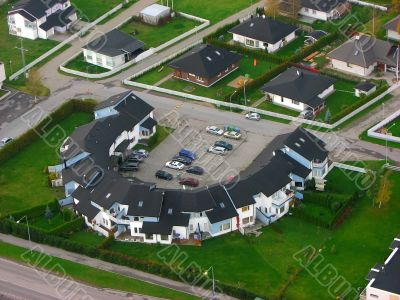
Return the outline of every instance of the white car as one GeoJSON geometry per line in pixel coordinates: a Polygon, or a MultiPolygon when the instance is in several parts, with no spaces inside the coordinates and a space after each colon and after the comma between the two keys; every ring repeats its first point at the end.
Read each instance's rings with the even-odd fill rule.
{"type": "Polygon", "coordinates": [[[207,152],[219,155],[225,155],[227,151],[225,148],[217,146],[212,146],[208,148],[207,152]]]}
{"type": "Polygon", "coordinates": [[[206,131],[211,134],[217,135],[218,136],[222,136],[224,132],[223,130],[215,126],[208,126],[207,128],[206,126],[206,131]]]}
{"type": "Polygon", "coordinates": [[[182,163],[177,161],[171,161],[167,162],[165,166],[172,169],[179,170],[184,170],[182,169],[186,166],[182,163]]]}
{"type": "Polygon", "coordinates": [[[147,158],[149,156],[149,152],[144,149],[141,149],[133,151],[133,154],[136,154],[142,157],[147,158]]]}
{"type": "Polygon", "coordinates": [[[258,113],[252,112],[251,113],[247,113],[246,115],[246,119],[259,121],[260,119],[260,115],[258,113]]]}
{"type": "Polygon", "coordinates": [[[228,131],[224,133],[224,137],[232,139],[239,140],[241,138],[241,134],[235,131],[228,131]]]}
{"type": "Polygon", "coordinates": [[[0,147],[2,147],[7,144],[13,141],[14,140],[10,137],[5,137],[7,138],[4,138],[0,140],[0,147]]]}

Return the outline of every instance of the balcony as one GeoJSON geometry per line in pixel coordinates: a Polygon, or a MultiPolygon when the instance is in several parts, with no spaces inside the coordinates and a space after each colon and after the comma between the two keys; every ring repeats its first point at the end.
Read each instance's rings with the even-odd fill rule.
{"type": "Polygon", "coordinates": [[[286,190],[284,191],[280,190],[272,196],[272,204],[279,207],[289,200],[294,196],[294,192],[290,190],[286,190]]]}
{"type": "Polygon", "coordinates": [[[328,161],[327,162],[327,158],[323,161],[317,159],[313,160],[313,168],[322,168],[326,165],[328,161]]]}

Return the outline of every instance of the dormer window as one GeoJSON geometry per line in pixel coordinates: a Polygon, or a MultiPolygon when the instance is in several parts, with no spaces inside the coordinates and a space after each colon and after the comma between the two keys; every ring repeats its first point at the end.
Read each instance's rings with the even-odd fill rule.
{"type": "Polygon", "coordinates": [[[138,206],[139,207],[143,207],[143,201],[139,201],[138,206]]]}

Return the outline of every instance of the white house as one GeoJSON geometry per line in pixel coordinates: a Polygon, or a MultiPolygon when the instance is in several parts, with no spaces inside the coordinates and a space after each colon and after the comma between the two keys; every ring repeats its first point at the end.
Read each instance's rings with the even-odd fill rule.
{"type": "Polygon", "coordinates": [[[0,61],[0,89],[2,89],[3,82],[6,80],[6,76],[4,63],[0,61]]]}
{"type": "Polygon", "coordinates": [[[52,0],[48,1],[34,0],[22,0],[13,5],[8,14],[8,21],[9,33],[17,36],[34,40],[38,38],[47,39],[54,35],[56,32],[65,33],[77,19],[77,15],[75,9],[71,4],[69,0],[52,0]]]}
{"type": "Polygon", "coordinates": [[[371,300],[389,300],[400,299],[400,286],[399,282],[400,274],[400,234],[394,240],[390,246],[392,252],[383,264],[376,264],[370,271],[366,278],[369,282],[366,288],[361,294],[360,299],[371,300]]]}
{"type": "Polygon", "coordinates": [[[390,71],[395,72],[398,68],[398,47],[387,41],[380,40],[370,36],[364,35],[357,35],[326,55],[330,60],[331,66],[332,68],[345,72],[365,77],[370,75],[373,71],[378,70],[385,72],[390,71]]]}
{"type": "Polygon", "coordinates": [[[169,20],[171,16],[171,8],[167,6],[164,6],[156,3],[147,7],[140,11],[139,16],[143,22],[148,24],[155,25],[159,25],[167,20],[169,20]]]}
{"type": "Polygon", "coordinates": [[[103,67],[111,70],[123,65],[143,52],[144,48],[144,43],[141,41],[136,39],[130,35],[114,28],[113,30],[95,39],[83,47],[82,49],[85,61],[91,64],[103,67]]]}
{"type": "Polygon", "coordinates": [[[386,30],[388,39],[396,41],[400,41],[400,35],[398,29],[399,24],[400,16],[397,16],[384,25],[384,27],[386,30]]]}
{"type": "Polygon", "coordinates": [[[355,96],[357,97],[361,97],[362,95],[367,96],[376,91],[376,85],[371,82],[365,81],[358,83],[355,87],[355,96]]]}
{"type": "Polygon", "coordinates": [[[265,92],[268,97],[273,103],[298,111],[302,111],[308,109],[312,110],[316,114],[324,108],[325,104],[325,98],[334,92],[334,84],[336,80],[330,77],[308,70],[291,67],[264,85],[261,90],[265,92]]]}
{"type": "Polygon", "coordinates": [[[296,38],[296,34],[295,33],[298,28],[293,25],[284,23],[280,21],[264,16],[257,16],[249,18],[231,29],[228,32],[233,34],[233,41],[250,48],[261,49],[270,52],[274,52],[287,44],[296,38]]]}
{"type": "Polygon", "coordinates": [[[351,11],[351,4],[346,0],[326,0],[322,1],[308,0],[301,0],[301,8],[298,15],[315,19],[326,21],[340,18],[346,14],[351,11]]]}

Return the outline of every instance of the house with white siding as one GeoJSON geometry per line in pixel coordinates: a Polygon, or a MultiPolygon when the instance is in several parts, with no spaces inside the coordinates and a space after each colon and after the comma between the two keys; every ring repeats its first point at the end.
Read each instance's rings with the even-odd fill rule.
{"type": "Polygon", "coordinates": [[[326,21],[340,18],[342,17],[351,11],[351,4],[346,0],[326,0],[322,1],[306,0],[301,0],[301,8],[298,15],[302,16],[324,21],[326,21]]]}
{"type": "Polygon", "coordinates": [[[336,80],[330,77],[320,74],[316,72],[298,68],[291,67],[268,82],[261,89],[267,96],[269,100],[275,104],[289,108],[297,111],[312,110],[314,115],[324,109],[325,105],[325,98],[326,98],[335,91],[334,84],[336,80]]]}
{"type": "Polygon", "coordinates": [[[144,43],[141,41],[136,39],[132,36],[117,29],[113,29],[90,42],[82,48],[84,59],[88,63],[112,70],[123,65],[137,56],[144,51],[144,43]]]}
{"type": "Polygon", "coordinates": [[[371,269],[366,278],[369,282],[367,286],[361,294],[359,299],[366,300],[389,300],[400,299],[400,233],[393,241],[389,247],[392,252],[390,254],[384,263],[378,263],[371,269]]]}
{"type": "Polygon", "coordinates": [[[6,80],[6,76],[4,63],[0,61],[0,89],[2,89],[3,82],[6,80]]]}
{"type": "Polygon", "coordinates": [[[7,16],[9,30],[9,34],[34,40],[38,38],[48,39],[56,33],[65,33],[73,24],[77,19],[76,11],[69,0],[51,0],[47,1],[35,0],[21,0],[12,6],[7,16]]]}
{"type": "Polygon", "coordinates": [[[289,24],[264,16],[253,16],[227,31],[233,35],[233,41],[241,44],[249,48],[260,49],[271,53],[278,50],[292,41],[296,38],[296,32],[299,27],[289,24]]]}
{"type": "Polygon", "coordinates": [[[364,77],[371,75],[371,73],[377,70],[384,72],[391,72],[398,73],[398,68],[399,54],[398,47],[387,41],[385,41],[366,35],[357,35],[327,54],[332,68],[341,71],[364,77]]]}
{"type": "Polygon", "coordinates": [[[389,40],[398,41],[400,41],[400,34],[398,29],[399,27],[400,15],[398,16],[397,16],[384,25],[384,27],[386,30],[386,35],[389,40]]]}

